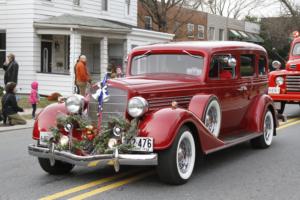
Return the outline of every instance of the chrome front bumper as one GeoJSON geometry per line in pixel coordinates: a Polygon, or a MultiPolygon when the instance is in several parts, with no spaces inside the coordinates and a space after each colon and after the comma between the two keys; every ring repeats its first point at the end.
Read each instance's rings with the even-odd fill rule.
{"type": "Polygon", "coordinates": [[[69,163],[75,165],[92,167],[102,165],[102,166],[107,165],[113,165],[117,162],[121,165],[135,165],[150,166],[154,166],[158,164],[157,157],[157,153],[141,154],[121,154],[117,153],[111,154],[93,155],[87,156],[79,156],[66,151],[62,151],[54,150],[52,153],[49,148],[41,147],[34,145],[28,145],[28,151],[30,155],[42,158],[47,158],[61,161],[69,163]]]}

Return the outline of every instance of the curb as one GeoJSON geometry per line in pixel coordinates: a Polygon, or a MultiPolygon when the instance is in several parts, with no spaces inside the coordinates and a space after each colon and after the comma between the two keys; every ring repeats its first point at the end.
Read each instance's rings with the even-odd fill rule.
{"type": "Polygon", "coordinates": [[[26,125],[22,125],[8,126],[0,126],[0,133],[2,132],[6,132],[18,130],[33,128],[34,122],[34,120],[27,120],[27,124],[26,125]]]}

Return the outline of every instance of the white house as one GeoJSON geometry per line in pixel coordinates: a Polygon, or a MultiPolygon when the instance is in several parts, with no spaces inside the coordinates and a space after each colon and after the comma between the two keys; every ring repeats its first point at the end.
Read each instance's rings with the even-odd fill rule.
{"type": "MultiPolygon", "coordinates": [[[[87,55],[89,70],[95,80],[99,80],[107,70],[108,63],[122,66],[125,71],[124,61],[129,51],[136,46],[169,41],[173,39],[173,34],[168,34],[145,30],[137,29],[137,0],[22,0],[0,0],[0,67],[2,64],[6,54],[11,52],[15,54],[20,67],[18,88],[20,93],[29,93],[31,82],[35,80],[39,82],[39,89],[42,94],[49,94],[56,92],[67,95],[72,93],[74,81],[74,65],[79,55],[83,54],[87,55]]],[[[0,69],[0,77],[3,78],[3,70],[0,69]]],[[[3,80],[1,80],[0,85],[3,85],[3,80]]]]}

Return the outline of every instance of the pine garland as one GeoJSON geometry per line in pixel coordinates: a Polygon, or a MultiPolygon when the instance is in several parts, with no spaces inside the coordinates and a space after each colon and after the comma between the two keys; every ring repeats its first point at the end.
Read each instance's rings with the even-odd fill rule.
{"type": "Polygon", "coordinates": [[[86,117],[79,115],[70,115],[66,116],[61,116],[57,118],[57,126],[52,128],[51,129],[53,136],[49,142],[55,145],[55,149],[61,151],[69,151],[75,154],[80,155],[94,155],[98,154],[111,153],[116,148],[118,148],[119,152],[129,152],[133,147],[130,143],[131,139],[136,136],[138,124],[138,120],[134,119],[130,122],[126,119],[122,117],[115,117],[110,119],[103,127],[101,131],[97,130],[92,124],[90,120],[86,117]],[[119,141],[113,148],[109,148],[108,145],[110,138],[115,138],[119,141]],[[120,137],[114,136],[114,129],[117,127],[120,133],[120,137]],[[80,138],[74,136],[74,132],[80,133],[80,138]],[[71,139],[69,131],[72,131],[71,139]]]}

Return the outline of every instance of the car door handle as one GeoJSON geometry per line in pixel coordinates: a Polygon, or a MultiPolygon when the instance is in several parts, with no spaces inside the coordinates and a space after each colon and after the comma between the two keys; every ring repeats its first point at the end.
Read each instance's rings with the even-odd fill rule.
{"type": "Polygon", "coordinates": [[[236,90],[239,90],[237,91],[243,92],[248,90],[246,86],[242,86],[236,90]]]}

